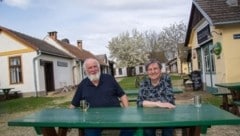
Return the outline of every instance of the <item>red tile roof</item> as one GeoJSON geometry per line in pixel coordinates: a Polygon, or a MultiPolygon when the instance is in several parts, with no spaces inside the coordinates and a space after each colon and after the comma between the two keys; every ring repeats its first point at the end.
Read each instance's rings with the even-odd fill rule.
{"type": "Polygon", "coordinates": [[[103,61],[99,59],[94,55],[90,52],[84,49],[81,49],[76,46],[70,44],[59,40],[56,40],[56,42],[71,53],[75,56],[76,56],[76,58],[81,60],[83,61],[88,58],[94,58],[98,60],[100,64],[100,65],[104,65],[106,66],[107,64],[103,62],[103,61]]]}

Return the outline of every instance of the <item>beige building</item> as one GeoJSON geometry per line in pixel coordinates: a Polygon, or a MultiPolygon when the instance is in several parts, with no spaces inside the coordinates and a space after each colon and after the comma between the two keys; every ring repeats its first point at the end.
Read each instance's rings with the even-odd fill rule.
{"type": "Polygon", "coordinates": [[[193,0],[192,5],[185,44],[187,46],[191,48],[191,51],[188,60],[191,64],[191,70],[200,70],[202,78],[203,85],[203,89],[206,90],[216,89],[215,83],[228,82],[240,82],[240,69],[239,71],[240,63],[240,5],[240,0],[193,0]]]}

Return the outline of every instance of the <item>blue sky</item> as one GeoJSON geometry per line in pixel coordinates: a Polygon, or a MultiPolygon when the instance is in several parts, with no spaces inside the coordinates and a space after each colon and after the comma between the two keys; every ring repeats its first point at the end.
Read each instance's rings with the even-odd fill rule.
{"type": "Polygon", "coordinates": [[[192,1],[190,0],[4,0],[0,5],[0,25],[26,34],[37,38],[42,39],[51,31],[58,31],[58,39],[68,38],[72,44],[76,45],[76,40],[83,40],[83,48],[95,54],[110,54],[107,48],[108,44],[112,37],[116,37],[121,33],[128,31],[131,32],[132,29],[136,29],[143,32],[147,30],[152,30],[159,32],[163,27],[167,27],[174,23],[178,23],[181,21],[188,23],[192,1]]]}

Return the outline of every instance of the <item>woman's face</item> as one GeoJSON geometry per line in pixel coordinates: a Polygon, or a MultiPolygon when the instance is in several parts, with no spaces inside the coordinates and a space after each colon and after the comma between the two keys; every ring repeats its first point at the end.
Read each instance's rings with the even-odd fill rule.
{"type": "Polygon", "coordinates": [[[161,69],[160,69],[158,64],[157,63],[153,63],[149,65],[147,69],[147,72],[148,76],[151,80],[155,80],[160,79],[161,73],[161,69]]]}

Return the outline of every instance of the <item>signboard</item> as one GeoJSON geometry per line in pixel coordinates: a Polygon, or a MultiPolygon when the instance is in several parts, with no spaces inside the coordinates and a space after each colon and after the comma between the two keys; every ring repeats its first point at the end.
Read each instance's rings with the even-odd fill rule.
{"type": "Polygon", "coordinates": [[[204,43],[203,42],[208,40],[209,39],[211,34],[210,33],[210,29],[208,24],[207,26],[203,28],[203,29],[198,32],[197,31],[197,36],[198,44],[204,43]]]}
{"type": "Polygon", "coordinates": [[[240,34],[234,34],[233,37],[233,39],[240,39],[240,34]]]}
{"type": "Polygon", "coordinates": [[[191,78],[193,85],[193,90],[198,90],[202,89],[202,85],[201,72],[199,71],[193,71],[191,74],[191,78]]]}
{"type": "Polygon", "coordinates": [[[63,62],[57,61],[57,66],[66,67],[68,67],[68,63],[67,62],[63,62]]]}

